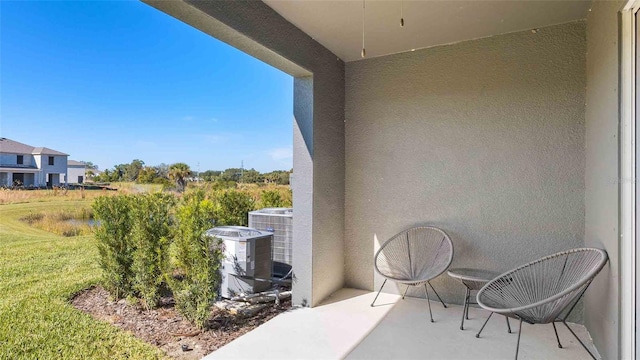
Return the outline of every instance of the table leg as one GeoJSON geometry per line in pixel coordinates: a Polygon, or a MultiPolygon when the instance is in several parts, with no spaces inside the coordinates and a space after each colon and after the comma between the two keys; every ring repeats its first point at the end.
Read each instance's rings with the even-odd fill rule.
{"type": "Polygon", "coordinates": [[[462,314],[461,324],[460,326],[460,330],[464,330],[464,325],[465,315],[467,311],[469,305],[470,289],[468,288],[466,288],[465,297],[462,314]]]}

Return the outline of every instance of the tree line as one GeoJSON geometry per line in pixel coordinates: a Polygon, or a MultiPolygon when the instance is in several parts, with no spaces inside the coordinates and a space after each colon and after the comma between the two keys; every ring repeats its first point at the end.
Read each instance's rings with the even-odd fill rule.
{"type": "MultiPolygon", "coordinates": [[[[123,181],[150,184],[154,183],[157,184],[170,185],[174,182],[178,188],[184,189],[186,182],[200,180],[210,182],[233,183],[269,183],[281,185],[288,185],[291,171],[282,170],[278,170],[266,173],[261,173],[255,169],[229,168],[223,171],[213,170],[208,170],[200,173],[193,171],[186,163],[177,163],[169,165],[164,163],[154,166],[147,166],[144,161],[135,158],[131,163],[125,164],[119,164],[110,169],[106,169],[99,174],[95,174],[95,168],[91,169],[93,175],[92,180],[98,182],[118,182],[123,181]]],[[[89,164],[92,162],[84,162],[89,164]]]]}

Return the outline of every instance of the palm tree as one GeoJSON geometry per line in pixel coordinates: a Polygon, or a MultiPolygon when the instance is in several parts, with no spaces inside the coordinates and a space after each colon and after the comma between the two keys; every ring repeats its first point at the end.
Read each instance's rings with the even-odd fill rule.
{"type": "Polygon", "coordinates": [[[185,190],[187,177],[189,177],[191,173],[190,167],[184,163],[175,163],[170,166],[168,174],[169,178],[175,182],[179,192],[183,192],[185,190]]]}

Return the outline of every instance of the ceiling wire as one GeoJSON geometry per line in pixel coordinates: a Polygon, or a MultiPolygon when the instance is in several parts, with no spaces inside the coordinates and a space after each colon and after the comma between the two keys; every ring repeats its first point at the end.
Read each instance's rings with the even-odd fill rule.
{"type": "Polygon", "coordinates": [[[362,3],[363,10],[362,11],[362,47],[361,56],[363,59],[366,55],[365,44],[365,0],[363,0],[362,3]]]}
{"type": "Polygon", "coordinates": [[[404,23],[403,10],[403,0],[399,1],[401,2],[401,13],[400,26],[403,27],[404,27],[404,23]]]}

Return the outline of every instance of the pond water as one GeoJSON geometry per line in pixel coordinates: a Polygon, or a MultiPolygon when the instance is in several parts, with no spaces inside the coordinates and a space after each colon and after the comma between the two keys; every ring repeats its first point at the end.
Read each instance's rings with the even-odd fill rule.
{"type": "Polygon", "coordinates": [[[97,220],[93,219],[84,219],[86,220],[80,219],[71,219],[66,221],[67,223],[75,225],[88,225],[92,227],[95,226],[99,225],[101,223],[97,220]]]}

